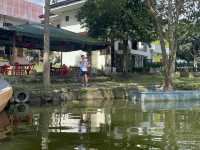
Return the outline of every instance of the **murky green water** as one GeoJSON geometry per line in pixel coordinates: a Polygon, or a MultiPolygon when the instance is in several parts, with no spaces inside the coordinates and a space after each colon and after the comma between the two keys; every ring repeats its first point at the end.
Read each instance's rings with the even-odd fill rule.
{"type": "Polygon", "coordinates": [[[0,150],[53,150],[144,150],[200,150],[200,102],[194,101],[183,102],[179,101],[171,103],[161,103],[135,104],[130,102],[120,101],[96,101],[94,102],[71,102],[64,105],[54,106],[43,106],[15,105],[10,106],[8,113],[2,112],[0,115],[0,150]]]}

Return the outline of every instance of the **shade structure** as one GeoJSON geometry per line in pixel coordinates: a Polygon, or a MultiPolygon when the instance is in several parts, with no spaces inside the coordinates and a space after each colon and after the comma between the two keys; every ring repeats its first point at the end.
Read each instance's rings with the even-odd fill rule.
{"type": "MultiPolygon", "coordinates": [[[[91,51],[93,50],[104,49],[106,48],[106,44],[104,42],[94,39],[90,37],[81,35],[67,30],[62,29],[49,25],[50,37],[50,50],[53,51],[60,51],[67,52],[77,50],[91,51]]],[[[0,29],[0,34],[4,34],[4,36],[8,39],[15,39],[16,47],[26,48],[35,49],[43,49],[44,29],[44,25],[42,24],[25,24],[23,25],[13,26],[9,27],[6,29],[0,29]]],[[[1,35],[0,37],[0,45],[6,44],[6,40],[1,40],[1,35]]],[[[8,42],[7,44],[12,44],[8,42]]]]}
{"type": "Polygon", "coordinates": [[[12,42],[13,32],[7,29],[1,28],[0,29],[0,46],[8,46],[12,45],[12,42]]]}

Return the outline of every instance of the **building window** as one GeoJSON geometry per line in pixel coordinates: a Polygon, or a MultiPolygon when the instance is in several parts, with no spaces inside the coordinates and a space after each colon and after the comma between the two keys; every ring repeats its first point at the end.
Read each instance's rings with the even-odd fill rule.
{"type": "Polygon", "coordinates": [[[59,25],[58,23],[57,28],[60,28],[60,24],[59,25]]]}
{"type": "Polygon", "coordinates": [[[19,57],[23,57],[23,49],[22,48],[18,48],[17,51],[17,56],[19,57]]]}
{"type": "Polygon", "coordinates": [[[50,4],[54,4],[58,3],[58,0],[50,0],[50,4]]]}
{"type": "Polygon", "coordinates": [[[121,41],[119,44],[119,50],[123,50],[124,49],[124,45],[121,41]]]}
{"type": "Polygon", "coordinates": [[[138,49],[137,45],[137,41],[133,40],[131,41],[132,45],[132,49],[137,50],[138,49]]]}
{"type": "Polygon", "coordinates": [[[3,57],[5,55],[5,51],[4,51],[3,47],[0,47],[0,57],[3,57]]]}
{"type": "Polygon", "coordinates": [[[142,42],[141,45],[142,45],[142,49],[143,51],[147,51],[147,44],[142,42]]]}
{"type": "Polygon", "coordinates": [[[70,21],[69,20],[69,16],[66,16],[65,19],[66,22],[70,21]]]}
{"type": "Polygon", "coordinates": [[[4,22],[3,25],[4,27],[8,27],[13,25],[10,23],[4,22]]]}

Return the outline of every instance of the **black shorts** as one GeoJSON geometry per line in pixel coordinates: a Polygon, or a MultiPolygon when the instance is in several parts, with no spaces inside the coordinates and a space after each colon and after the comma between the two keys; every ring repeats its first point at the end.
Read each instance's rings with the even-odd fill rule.
{"type": "Polygon", "coordinates": [[[88,74],[88,72],[86,71],[80,71],[80,75],[83,76],[88,74]]]}

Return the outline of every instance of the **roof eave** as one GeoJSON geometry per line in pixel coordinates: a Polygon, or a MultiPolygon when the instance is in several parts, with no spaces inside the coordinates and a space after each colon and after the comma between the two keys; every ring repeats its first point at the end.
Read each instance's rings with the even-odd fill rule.
{"type": "Polygon", "coordinates": [[[65,3],[58,5],[54,5],[56,6],[52,7],[53,5],[51,7],[51,12],[53,13],[57,13],[65,11],[68,11],[81,8],[84,4],[86,1],[87,0],[76,0],[70,3],[65,3]]]}

